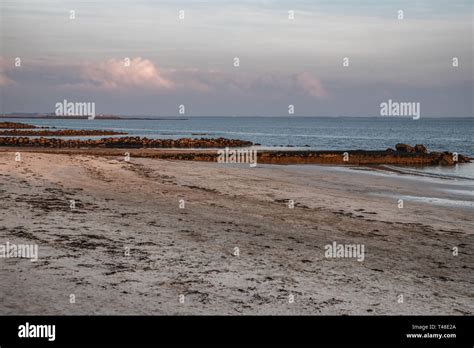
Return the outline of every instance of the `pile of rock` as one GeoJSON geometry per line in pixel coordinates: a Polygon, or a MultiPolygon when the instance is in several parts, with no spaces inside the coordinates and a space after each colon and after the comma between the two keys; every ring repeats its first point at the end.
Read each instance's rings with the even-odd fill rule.
{"type": "MultiPolygon", "coordinates": [[[[457,155],[457,161],[455,161],[456,155],[449,152],[441,153],[434,152],[430,153],[423,153],[422,148],[418,146],[419,152],[399,152],[394,150],[378,151],[366,151],[362,150],[346,151],[292,151],[288,150],[278,151],[264,150],[257,153],[258,158],[257,162],[263,164],[320,164],[343,165],[385,165],[414,166],[451,165],[458,163],[467,163],[471,161],[468,157],[461,155],[457,155]]],[[[176,152],[157,151],[148,154],[142,153],[133,154],[139,156],[175,160],[208,161],[218,161],[218,155],[217,151],[213,153],[204,151],[176,152]]]]}
{"type": "MultiPolygon", "coordinates": [[[[404,155],[409,154],[413,157],[421,155],[426,155],[432,159],[432,164],[449,165],[453,165],[457,163],[469,163],[470,161],[469,157],[463,155],[450,152],[447,151],[443,152],[434,152],[428,153],[428,152],[425,146],[421,144],[417,144],[413,147],[406,144],[400,143],[395,146],[397,153],[404,155]]],[[[394,151],[389,149],[386,151],[394,151]]]]}
{"type": "Polygon", "coordinates": [[[0,122],[0,129],[32,129],[37,128],[36,126],[22,123],[10,122],[0,122]]]}
{"type": "Polygon", "coordinates": [[[103,130],[73,130],[69,129],[61,130],[20,130],[14,129],[16,130],[0,130],[0,135],[3,136],[93,136],[116,135],[122,135],[128,133],[103,130]]]}
{"type": "Polygon", "coordinates": [[[360,150],[354,151],[267,151],[258,154],[258,163],[279,164],[322,164],[345,165],[384,165],[417,166],[446,165],[454,165],[457,163],[469,163],[470,159],[466,156],[449,152],[445,152],[441,153],[437,152],[426,153],[420,152],[401,152],[388,149],[385,151],[364,151],[360,150]]]}
{"type": "Polygon", "coordinates": [[[32,139],[25,137],[0,137],[0,146],[44,147],[49,148],[87,148],[91,147],[112,148],[213,148],[236,147],[244,147],[253,145],[252,142],[234,139],[219,138],[215,139],[202,138],[198,139],[185,138],[175,139],[152,139],[136,137],[104,138],[94,140],[92,139],[82,140],[74,139],[66,140],[54,138],[38,138],[32,139]]]}
{"type": "MultiPolygon", "coordinates": [[[[427,154],[428,152],[425,146],[421,144],[417,144],[413,147],[409,145],[401,143],[397,143],[395,147],[397,152],[404,153],[412,153],[423,154],[427,154]]],[[[392,149],[388,149],[389,151],[392,149]]]]}

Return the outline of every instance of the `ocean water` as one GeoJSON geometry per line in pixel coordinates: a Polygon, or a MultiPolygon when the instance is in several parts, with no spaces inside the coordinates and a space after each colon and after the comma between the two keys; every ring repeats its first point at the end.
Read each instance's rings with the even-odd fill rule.
{"type": "Polygon", "coordinates": [[[43,126],[53,126],[58,128],[81,129],[104,129],[128,132],[132,136],[145,136],[150,138],[215,137],[237,138],[254,142],[266,146],[289,146],[300,147],[307,146],[316,150],[346,150],[350,149],[383,150],[389,147],[394,148],[396,143],[423,144],[431,151],[452,151],[474,157],[473,130],[474,118],[421,119],[376,117],[372,118],[324,117],[190,117],[184,120],[180,119],[162,120],[157,119],[139,120],[85,120],[63,119],[59,120],[43,119],[5,119],[12,122],[25,122],[43,126]]]}

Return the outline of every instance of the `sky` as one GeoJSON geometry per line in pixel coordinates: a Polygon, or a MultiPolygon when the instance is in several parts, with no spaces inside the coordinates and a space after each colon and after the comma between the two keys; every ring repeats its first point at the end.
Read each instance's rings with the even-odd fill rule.
{"type": "Polygon", "coordinates": [[[251,1],[205,0],[200,1],[102,0],[1,0],[0,8],[0,113],[25,112],[54,113],[56,103],[66,100],[72,102],[95,102],[97,114],[179,116],[180,105],[184,105],[186,116],[288,116],[288,105],[294,105],[294,116],[376,116],[380,114],[380,104],[389,100],[404,102],[419,102],[423,117],[473,117],[473,0],[382,1],[372,0],[251,1]],[[455,56],[459,66],[452,66],[455,56]]]}

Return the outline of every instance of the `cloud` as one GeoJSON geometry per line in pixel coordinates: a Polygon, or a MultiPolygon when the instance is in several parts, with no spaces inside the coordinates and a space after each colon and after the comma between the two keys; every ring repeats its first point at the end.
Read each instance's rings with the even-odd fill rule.
{"type": "Polygon", "coordinates": [[[308,95],[314,98],[323,99],[327,98],[329,94],[323,86],[321,81],[307,72],[303,72],[298,74],[284,74],[264,73],[257,76],[253,74],[242,74],[236,75],[212,70],[210,71],[205,71],[197,69],[190,69],[186,70],[171,70],[165,73],[168,78],[172,80],[177,89],[190,90],[205,93],[211,93],[221,91],[227,91],[231,93],[242,95],[247,94],[255,95],[255,93],[266,94],[266,92],[285,95],[292,91],[308,95]]]}
{"type": "Polygon", "coordinates": [[[304,72],[299,74],[295,76],[296,81],[296,85],[310,95],[319,99],[323,99],[328,97],[328,93],[323,87],[321,82],[306,72],[304,72]]]}
{"type": "Polygon", "coordinates": [[[5,87],[9,85],[15,84],[15,82],[9,78],[6,74],[6,71],[13,69],[13,65],[8,63],[6,58],[0,56],[0,87],[5,87]]]}
{"type": "Polygon", "coordinates": [[[108,90],[126,89],[132,87],[146,89],[154,91],[179,90],[186,90],[204,93],[212,92],[226,87],[231,88],[233,84],[238,83],[224,73],[213,70],[206,71],[197,69],[162,69],[157,67],[152,61],[139,57],[130,60],[129,66],[125,66],[125,60],[114,58],[98,63],[78,64],[78,70],[72,69],[71,82],[65,84],[64,86],[75,88],[89,88],[93,87],[108,90]]]}
{"type": "Polygon", "coordinates": [[[175,89],[174,83],[164,76],[163,72],[159,71],[151,61],[140,57],[137,57],[130,60],[130,63],[127,67],[125,60],[113,58],[98,64],[93,64],[89,63],[82,67],[81,77],[86,84],[90,84],[108,89],[113,89],[133,87],[142,87],[156,89],[175,89]]]}
{"type": "MultiPolygon", "coordinates": [[[[292,92],[307,95],[314,98],[323,99],[329,97],[320,80],[314,77],[309,72],[304,72],[297,74],[284,74],[264,73],[257,75],[250,73],[241,73],[237,74],[215,70],[202,70],[193,68],[169,69],[160,68],[151,61],[141,57],[137,57],[130,60],[130,64],[126,67],[125,60],[117,58],[113,58],[97,63],[83,63],[69,68],[65,67],[57,72],[62,76],[57,79],[69,81],[62,84],[62,87],[85,89],[99,89],[110,92],[127,90],[131,88],[149,91],[155,94],[162,93],[169,95],[169,92],[181,93],[186,92],[193,92],[201,94],[229,93],[235,95],[287,95],[292,92]]],[[[55,75],[51,71],[50,76],[55,75]]]]}
{"type": "Polygon", "coordinates": [[[167,77],[172,80],[177,89],[190,90],[205,93],[211,92],[215,90],[216,86],[222,78],[221,74],[217,72],[213,71],[204,71],[197,69],[185,69],[179,70],[173,69],[166,72],[167,77]]]}

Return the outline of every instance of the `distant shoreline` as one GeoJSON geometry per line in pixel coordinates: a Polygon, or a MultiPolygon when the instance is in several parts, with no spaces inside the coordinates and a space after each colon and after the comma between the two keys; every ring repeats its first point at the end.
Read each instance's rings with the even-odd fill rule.
{"type": "MultiPolygon", "coordinates": [[[[54,119],[60,120],[65,119],[82,120],[86,120],[89,118],[86,116],[60,116],[38,115],[0,115],[0,119],[41,119],[56,120],[54,119]]],[[[116,116],[112,115],[110,116],[96,116],[95,119],[98,120],[188,120],[188,118],[181,118],[167,117],[157,118],[137,117],[129,116],[131,117],[116,116]]]]}
{"type": "MultiPolygon", "coordinates": [[[[396,117],[390,116],[382,116],[378,115],[374,116],[323,116],[285,115],[268,116],[258,115],[254,115],[250,116],[244,115],[235,116],[231,115],[221,115],[217,116],[209,115],[197,115],[185,117],[165,116],[152,116],[146,117],[142,116],[110,115],[105,116],[96,116],[95,119],[104,120],[188,120],[191,118],[310,118],[333,119],[362,119],[366,118],[375,119],[396,119],[396,117]]],[[[0,119],[46,119],[50,120],[59,119],[87,120],[88,116],[60,116],[37,114],[13,114],[15,115],[1,114],[0,119]]],[[[436,120],[455,119],[472,119],[474,122],[474,116],[458,116],[454,117],[438,116],[426,116],[419,118],[422,119],[436,120]]]]}

